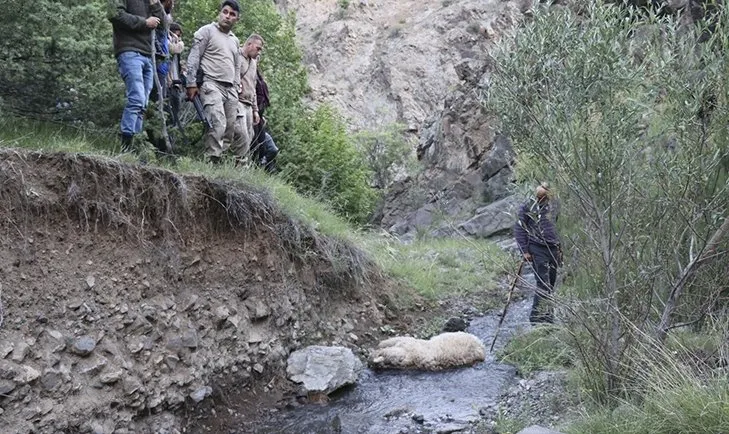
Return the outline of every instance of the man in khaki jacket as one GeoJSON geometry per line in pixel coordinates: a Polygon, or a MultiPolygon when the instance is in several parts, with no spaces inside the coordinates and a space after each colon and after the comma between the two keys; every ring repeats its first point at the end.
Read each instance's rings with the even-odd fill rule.
{"type": "Polygon", "coordinates": [[[193,100],[199,92],[205,114],[211,125],[205,136],[205,155],[213,163],[219,162],[223,153],[233,142],[235,134],[235,124],[238,107],[238,92],[240,88],[240,66],[239,39],[230,31],[239,18],[240,9],[236,0],[226,0],[222,2],[218,21],[201,27],[194,35],[194,41],[187,62],[187,95],[189,100],[193,100]]]}
{"type": "Polygon", "coordinates": [[[257,59],[263,49],[264,41],[260,35],[256,34],[252,34],[246,41],[240,50],[241,56],[241,64],[240,77],[241,87],[238,100],[239,100],[235,139],[236,155],[246,155],[249,149],[254,136],[254,125],[258,124],[260,120],[258,109],[256,89],[257,73],[257,59]]]}

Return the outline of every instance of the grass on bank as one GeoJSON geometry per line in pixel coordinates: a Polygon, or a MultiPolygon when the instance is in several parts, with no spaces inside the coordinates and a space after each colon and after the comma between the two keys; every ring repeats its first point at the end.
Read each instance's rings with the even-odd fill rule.
{"type": "MultiPolygon", "coordinates": [[[[495,292],[500,277],[512,268],[507,255],[491,242],[466,239],[422,239],[406,245],[392,237],[354,227],[344,219],[338,216],[321,200],[302,196],[283,180],[256,169],[245,170],[235,166],[231,161],[218,165],[213,165],[188,157],[181,157],[173,164],[164,160],[150,159],[149,165],[163,168],[182,174],[199,176],[235,183],[250,185],[271,193],[286,214],[326,235],[348,241],[366,251],[386,273],[431,301],[451,296],[470,294],[478,291],[495,292]]],[[[0,120],[0,146],[51,152],[81,153],[116,159],[136,165],[136,156],[117,156],[118,141],[115,132],[107,131],[94,133],[67,126],[9,117],[0,120]]]]}

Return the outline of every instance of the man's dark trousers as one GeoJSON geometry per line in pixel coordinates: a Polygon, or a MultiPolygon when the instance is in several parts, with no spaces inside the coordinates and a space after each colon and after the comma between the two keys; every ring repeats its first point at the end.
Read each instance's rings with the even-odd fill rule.
{"type": "Polygon", "coordinates": [[[558,265],[559,251],[559,246],[547,246],[540,244],[533,243],[529,245],[529,252],[532,256],[532,268],[533,266],[536,282],[536,288],[530,318],[530,323],[553,323],[552,304],[552,295],[556,279],[558,265]]]}

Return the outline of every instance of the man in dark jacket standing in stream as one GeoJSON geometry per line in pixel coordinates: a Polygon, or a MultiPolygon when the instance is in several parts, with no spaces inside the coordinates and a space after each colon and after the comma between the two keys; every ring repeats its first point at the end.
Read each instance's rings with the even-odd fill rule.
{"type": "Polygon", "coordinates": [[[126,104],[121,117],[121,138],[122,152],[128,152],[133,150],[133,139],[134,135],[141,132],[143,127],[143,115],[147,105],[154,81],[154,71],[152,61],[152,39],[151,32],[158,27],[164,18],[164,9],[159,0],[109,0],[109,8],[108,17],[112,24],[113,30],[113,46],[119,72],[125,84],[126,90],[126,104]]]}
{"type": "Polygon", "coordinates": [[[562,257],[560,241],[556,228],[558,206],[551,198],[552,194],[547,184],[543,183],[535,189],[535,197],[529,200],[521,206],[518,215],[518,220],[513,229],[515,238],[525,261],[531,262],[534,272],[537,286],[530,315],[530,322],[534,324],[539,323],[553,323],[553,316],[552,295],[556,279],[557,268],[561,265],[562,257]]]}

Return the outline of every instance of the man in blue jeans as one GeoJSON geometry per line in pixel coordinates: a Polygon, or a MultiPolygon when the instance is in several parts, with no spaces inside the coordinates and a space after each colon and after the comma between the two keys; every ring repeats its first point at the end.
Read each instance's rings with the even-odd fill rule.
{"type": "Polygon", "coordinates": [[[142,131],[144,114],[154,82],[154,72],[152,62],[152,41],[151,32],[158,27],[164,18],[164,10],[159,0],[110,0],[109,18],[113,28],[113,41],[114,53],[117,60],[119,72],[126,86],[126,104],[122,114],[121,123],[121,144],[122,152],[129,152],[133,150],[133,136],[142,131]]]}
{"type": "Polygon", "coordinates": [[[556,280],[557,268],[562,265],[562,253],[559,237],[556,228],[556,222],[558,215],[558,203],[550,199],[552,194],[547,184],[543,183],[536,188],[535,197],[522,205],[518,213],[518,220],[513,229],[514,235],[524,260],[531,263],[534,271],[537,286],[530,315],[530,322],[534,324],[539,323],[553,323],[552,305],[552,295],[556,280]]]}

